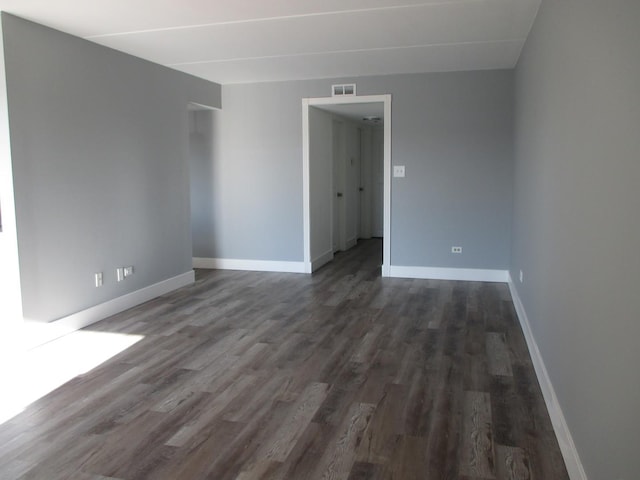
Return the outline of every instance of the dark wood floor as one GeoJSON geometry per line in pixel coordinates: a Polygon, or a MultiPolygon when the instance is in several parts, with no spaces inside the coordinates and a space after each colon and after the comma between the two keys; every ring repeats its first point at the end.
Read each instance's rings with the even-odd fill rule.
{"type": "Polygon", "coordinates": [[[568,478],[519,325],[505,284],[380,278],[381,242],[372,239],[359,245],[313,275],[198,270],[195,284],[91,326],[91,330],[145,335],[144,339],[99,367],[53,391],[0,428],[0,478],[47,479],[341,479],[522,479],[551,480],[568,478]]]}

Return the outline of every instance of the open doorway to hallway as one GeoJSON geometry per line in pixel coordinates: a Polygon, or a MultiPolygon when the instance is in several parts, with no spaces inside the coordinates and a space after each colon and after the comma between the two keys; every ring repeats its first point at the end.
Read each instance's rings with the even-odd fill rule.
{"type": "Polygon", "coordinates": [[[213,222],[215,205],[214,206],[215,191],[214,193],[215,178],[213,158],[214,152],[214,126],[215,116],[220,110],[200,105],[191,103],[188,106],[189,144],[190,201],[191,219],[192,258],[211,258],[216,256],[216,239],[213,222]]]}
{"type": "MultiPolygon", "coordinates": [[[[384,235],[383,228],[384,171],[383,164],[383,118],[382,105],[366,104],[352,110],[349,116],[330,110],[322,110],[332,117],[332,157],[331,166],[333,170],[331,177],[333,183],[331,191],[333,220],[332,225],[333,252],[344,251],[354,246],[358,240],[375,237],[382,239],[384,235]]],[[[312,116],[323,115],[312,111],[312,116]]],[[[316,134],[312,128],[310,135],[316,134]]]]}
{"type": "Polygon", "coordinates": [[[390,248],[390,159],[391,104],[389,95],[360,97],[303,99],[303,144],[304,156],[303,173],[304,185],[305,261],[306,271],[311,272],[333,259],[334,253],[347,250],[355,245],[359,239],[381,238],[383,246],[382,275],[388,275],[390,248]]]}

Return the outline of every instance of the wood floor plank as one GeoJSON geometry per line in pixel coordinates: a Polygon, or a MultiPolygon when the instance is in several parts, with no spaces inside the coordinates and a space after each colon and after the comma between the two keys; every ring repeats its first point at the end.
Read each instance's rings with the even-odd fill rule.
{"type": "Polygon", "coordinates": [[[359,403],[360,404],[353,404],[345,418],[345,420],[338,430],[338,434],[327,448],[314,473],[313,477],[331,480],[347,479],[350,474],[355,458],[355,448],[358,442],[369,423],[376,407],[375,405],[359,403]]]}
{"type": "Polygon", "coordinates": [[[533,480],[529,467],[529,461],[523,449],[501,445],[496,445],[496,473],[499,478],[507,480],[533,480]]]}
{"type": "Polygon", "coordinates": [[[25,408],[23,412],[0,426],[0,479],[167,480],[226,479],[312,480],[319,479],[417,480],[427,478],[453,480],[507,479],[568,480],[566,470],[506,284],[391,278],[381,278],[382,244],[378,239],[359,241],[356,248],[336,254],[334,260],[312,275],[259,272],[196,270],[196,282],[88,327],[92,332],[142,335],[139,341],[96,368],[77,377],[25,408]]]}
{"type": "Polygon", "coordinates": [[[295,444],[306,429],[315,414],[327,395],[329,385],[321,383],[312,383],[308,387],[299,397],[297,401],[291,408],[291,412],[274,435],[272,440],[269,444],[265,444],[258,454],[259,460],[273,460],[279,462],[284,462],[294,448],[295,444]]]}
{"type": "Polygon", "coordinates": [[[212,423],[220,414],[240,393],[244,391],[256,382],[256,377],[249,375],[243,375],[219,395],[216,396],[199,415],[189,422],[182,425],[178,431],[167,440],[166,445],[176,447],[181,447],[191,438],[201,430],[212,423]]]}
{"type": "Polygon", "coordinates": [[[426,437],[418,437],[407,435],[402,437],[400,442],[387,466],[387,475],[378,474],[382,478],[389,478],[395,480],[422,480],[428,477],[429,467],[427,454],[428,450],[428,442],[426,437]]]}
{"type": "Polygon", "coordinates": [[[381,400],[376,406],[373,416],[356,450],[356,460],[360,462],[379,464],[388,464],[404,432],[403,411],[402,401],[406,396],[406,387],[389,383],[385,388],[385,392],[381,400]]]}
{"type": "Polygon", "coordinates": [[[310,473],[315,470],[332,438],[335,434],[336,428],[330,425],[324,424],[320,424],[311,422],[296,445],[278,475],[274,475],[272,480],[284,480],[302,478],[312,478],[310,473]]]}
{"type": "Polygon", "coordinates": [[[486,347],[489,373],[493,375],[513,376],[512,367],[506,342],[505,336],[503,333],[491,332],[486,332],[486,347]]]}
{"type": "Polygon", "coordinates": [[[490,398],[489,393],[470,391],[465,392],[463,434],[462,439],[460,472],[464,475],[481,478],[495,479],[495,459],[492,430],[490,398]]]}

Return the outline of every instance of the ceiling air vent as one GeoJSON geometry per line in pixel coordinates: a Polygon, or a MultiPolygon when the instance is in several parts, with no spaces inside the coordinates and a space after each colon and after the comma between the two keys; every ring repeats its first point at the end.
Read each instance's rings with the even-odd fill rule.
{"type": "Polygon", "coordinates": [[[332,85],[332,96],[356,96],[356,84],[343,84],[341,85],[332,85]]]}

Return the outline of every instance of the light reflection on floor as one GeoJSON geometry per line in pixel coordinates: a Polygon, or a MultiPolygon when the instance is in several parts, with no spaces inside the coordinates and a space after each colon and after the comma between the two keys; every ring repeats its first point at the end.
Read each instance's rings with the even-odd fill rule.
{"type": "Polygon", "coordinates": [[[24,348],[25,341],[24,336],[16,336],[12,339],[4,335],[0,363],[0,376],[3,392],[0,396],[0,424],[20,413],[30,404],[78,375],[85,373],[141,340],[144,336],[81,330],[66,335],[33,348],[24,348]]]}

